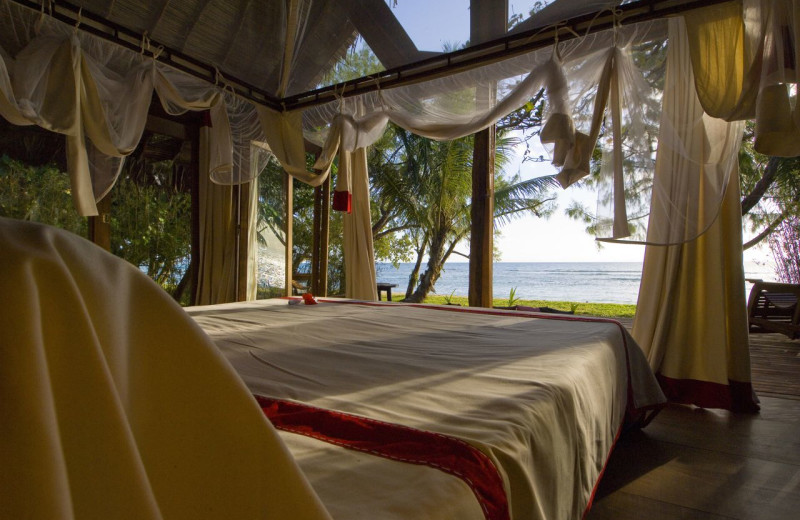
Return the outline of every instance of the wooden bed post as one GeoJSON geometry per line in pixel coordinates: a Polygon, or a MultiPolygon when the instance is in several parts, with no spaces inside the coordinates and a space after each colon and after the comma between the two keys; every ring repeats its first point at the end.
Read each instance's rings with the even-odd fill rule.
{"type": "MultiPolygon", "coordinates": [[[[493,124],[488,128],[475,134],[473,158],[470,257],[469,306],[492,307],[493,297],[493,275],[492,270],[493,254],[494,173],[495,151],[495,128],[493,124]]],[[[499,2],[491,0],[470,0],[470,36],[473,45],[499,37],[505,33],[508,21],[508,8],[507,1],[499,2]]]]}

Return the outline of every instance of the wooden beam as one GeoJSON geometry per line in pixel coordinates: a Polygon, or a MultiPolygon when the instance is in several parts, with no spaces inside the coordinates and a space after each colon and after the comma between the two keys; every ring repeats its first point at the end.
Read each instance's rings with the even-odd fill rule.
{"type": "MultiPolygon", "coordinates": [[[[493,297],[493,228],[494,204],[495,126],[493,125],[475,135],[473,157],[470,256],[469,306],[492,307],[493,297]]],[[[505,32],[507,24],[507,2],[500,2],[489,0],[470,0],[471,30],[471,42],[479,43],[502,36],[505,32]]],[[[494,93],[489,91],[476,94],[491,98],[494,93]]]]}
{"type": "Polygon", "coordinates": [[[416,46],[384,0],[347,0],[342,2],[353,24],[382,64],[387,68],[399,67],[423,58],[416,46]]]}
{"type": "Polygon", "coordinates": [[[470,0],[470,46],[480,44],[501,38],[505,36],[508,23],[508,0],[470,0]]]}
{"type": "MultiPolygon", "coordinates": [[[[300,92],[317,85],[324,75],[346,51],[349,46],[355,41],[356,33],[355,28],[336,2],[313,2],[311,6],[310,20],[314,20],[318,23],[313,29],[315,36],[304,40],[295,52],[297,64],[303,64],[294,71],[287,88],[288,92],[300,92]]],[[[275,79],[275,84],[273,88],[278,89],[277,79],[280,75],[276,69],[272,75],[275,79]]]]}
{"type": "Polygon", "coordinates": [[[146,121],[145,130],[154,133],[171,137],[185,141],[190,138],[186,125],[176,121],[149,114],[146,121]]]}
{"type": "MultiPolygon", "coordinates": [[[[140,32],[110,21],[86,8],[71,3],[65,0],[60,0],[57,4],[53,2],[53,10],[47,13],[55,19],[70,25],[76,25],[80,19],[80,30],[134,51],[138,52],[142,51],[141,44],[144,35],[140,32]]],[[[188,74],[213,84],[216,80],[218,68],[210,64],[157,41],[150,40],[150,48],[143,51],[146,56],[154,56],[154,52],[159,52],[158,60],[188,74]]],[[[277,97],[261,88],[225,72],[226,85],[238,95],[255,103],[280,111],[283,107],[277,97]]],[[[30,0],[10,0],[15,3],[36,11],[41,10],[41,3],[30,0]]]]}
{"type": "Polygon", "coordinates": [[[556,26],[537,27],[478,44],[472,42],[469,47],[448,53],[444,53],[412,63],[367,76],[289,96],[281,100],[282,110],[294,110],[329,103],[341,97],[351,97],[385,89],[409,85],[462,72],[507,59],[552,45],[556,34],[562,42],[578,37],[573,33],[584,35],[597,33],[612,28],[615,22],[623,26],[649,21],[686,12],[691,10],[731,0],[640,0],[619,6],[616,11],[622,14],[617,17],[608,9],[571,18],[556,26]]]}
{"type": "Polygon", "coordinates": [[[110,191],[104,198],[97,202],[98,215],[94,216],[88,217],[88,230],[89,240],[106,250],[110,252],[111,246],[111,228],[110,224],[111,210],[111,201],[112,195],[110,191]]]}

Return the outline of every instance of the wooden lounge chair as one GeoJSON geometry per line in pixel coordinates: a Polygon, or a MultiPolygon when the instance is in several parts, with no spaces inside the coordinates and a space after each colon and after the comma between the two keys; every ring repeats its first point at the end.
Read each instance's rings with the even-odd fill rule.
{"type": "Polygon", "coordinates": [[[748,316],[750,332],[776,332],[784,334],[791,339],[800,338],[800,306],[798,302],[800,298],[800,284],[765,282],[761,280],[750,280],[754,284],[751,290],[748,302],[748,316]]]}

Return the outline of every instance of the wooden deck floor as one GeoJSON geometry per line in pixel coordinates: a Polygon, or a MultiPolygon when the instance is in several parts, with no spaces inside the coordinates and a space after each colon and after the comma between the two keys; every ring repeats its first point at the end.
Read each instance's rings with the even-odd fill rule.
{"type": "Polygon", "coordinates": [[[610,460],[587,520],[679,519],[720,520],[728,519],[785,520],[800,518],[800,343],[776,334],[751,335],[751,353],[753,384],[761,400],[760,414],[747,415],[683,406],[668,406],[645,430],[627,435],[620,439],[610,460]]]}

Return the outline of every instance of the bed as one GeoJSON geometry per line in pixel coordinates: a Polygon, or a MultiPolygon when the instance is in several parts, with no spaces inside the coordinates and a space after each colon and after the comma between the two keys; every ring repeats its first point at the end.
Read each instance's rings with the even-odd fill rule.
{"type": "Polygon", "coordinates": [[[190,308],[188,313],[214,341],[281,432],[281,436],[333,518],[432,519],[580,519],[587,509],[606,461],[622,428],[664,400],[639,348],[621,324],[610,320],[506,311],[464,309],[456,307],[323,300],[317,305],[298,305],[296,300],[279,299],[190,308]]]}
{"type": "Polygon", "coordinates": [[[584,514],[614,443],[623,426],[664,401],[643,356],[623,327],[613,321],[515,312],[344,301],[305,305],[282,299],[181,309],[167,294],[133,266],[70,233],[45,226],[0,218],[0,486],[0,517],[35,519],[110,518],[138,520],[243,518],[269,520],[390,519],[578,519],[584,514]]]}

